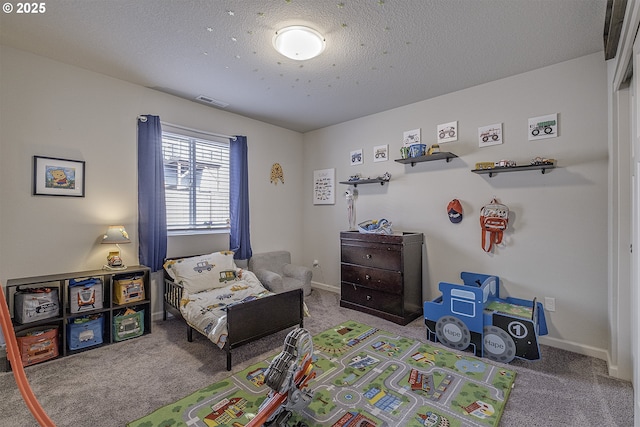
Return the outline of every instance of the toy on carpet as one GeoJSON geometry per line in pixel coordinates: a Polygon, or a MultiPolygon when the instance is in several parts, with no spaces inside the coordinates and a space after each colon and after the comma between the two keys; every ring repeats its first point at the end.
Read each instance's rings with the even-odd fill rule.
{"type": "Polygon", "coordinates": [[[529,360],[537,360],[541,357],[537,336],[548,334],[543,305],[539,302],[508,297],[504,299],[499,298],[499,277],[474,273],[462,272],[463,285],[440,282],[439,287],[442,295],[434,300],[424,302],[424,315],[428,339],[434,342],[438,341],[448,347],[458,350],[464,350],[470,347],[476,356],[485,357],[498,362],[508,363],[516,357],[529,360]]]}
{"type": "MultiPolygon", "coordinates": [[[[245,427],[255,427],[265,425],[269,426],[286,427],[293,410],[300,412],[309,405],[313,397],[312,393],[305,389],[309,381],[315,378],[312,361],[313,347],[312,337],[308,331],[302,328],[296,328],[286,336],[283,351],[274,358],[265,373],[265,383],[272,389],[268,394],[266,399],[261,405],[256,415],[245,427]]],[[[296,427],[306,427],[305,423],[299,422],[296,427]]]]}

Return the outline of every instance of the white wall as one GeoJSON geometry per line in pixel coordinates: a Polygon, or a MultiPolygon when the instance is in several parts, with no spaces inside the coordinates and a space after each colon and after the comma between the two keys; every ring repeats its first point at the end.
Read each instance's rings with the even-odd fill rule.
{"type": "Polygon", "coordinates": [[[557,312],[546,313],[550,334],[543,342],[606,359],[609,339],[607,305],[607,109],[606,68],[602,52],[548,67],[344,123],[305,134],[304,174],[304,259],[307,264],[318,258],[322,267],[314,271],[314,280],[329,286],[340,287],[340,258],[339,231],[347,229],[346,201],[342,195],[348,186],[338,184],[336,205],[312,205],[312,176],[315,169],[336,168],[336,181],[345,180],[354,173],[375,177],[387,171],[393,175],[387,185],[361,185],[356,203],[357,220],[385,218],[393,222],[395,230],[424,232],[426,242],[426,274],[422,299],[435,299],[439,281],[458,282],[461,270],[500,275],[506,295],[523,298],[556,297],[557,312]],[[459,141],[442,145],[441,149],[459,155],[450,164],[443,161],[421,163],[413,167],[392,161],[398,158],[404,131],[421,128],[423,141],[436,143],[436,125],[458,120],[459,141]],[[482,252],[478,210],[495,196],[510,207],[512,214],[504,245],[491,254],[482,252]],[[503,173],[493,177],[471,173],[476,162],[510,159],[524,165],[537,156],[557,158],[559,167],[543,175],[538,171],[503,173]],[[558,112],[560,137],[535,141],[527,139],[528,118],[558,112]],[[504,145],[478,148],[477,128],[502,122],[504,145]],[[447,202],[456,197],[463,203],[464,219],[460,224],[451,224],[446,213],[447,202]],[[389,144],[391,161],[373,163],[373,146],[389,144]],[[364,148],[364,165],[349,166],[349,152],[364,148]]]}
{"type": "MultiPolygon", "coordinates": [[[[311,194],[313,170],[335,167],[338,181],[356,172],[376,176],[388,171],[394,176],[388,185],[360,186],[356,207],[358,220],[384,217],[393,221],[395,230],[422,231],[426,238],[426,266],[424,299],[435,298],[438,281],[457,281],[462,269],[500,275],[507,295],[525,298],[556,297],[558,311],[546,314],[551,329],[546,343],[605,358],[609,339],[607,324],[607,124],[606,67],[600,53],[305,134],[289,131],[10,48],[0,47],[0,248],[0,282],[10,278],[100,268],[107,251],[98,241],[108,224],[123,223],[137,241],[136,115],[156,114],[168,122],[219,133],[248,135],[249,147],[252,237],[253,251],[287,248],[293,252],[294,261],[310,266],[318,258],[322,267],[314,270],[314,281],[339,288],[339,231],[347,228],[346,203],[341,194],[348,187],[338,184],[336,205],[314,207],[311,194]],[[450,163],[430,162],[410,167],[392,161],[372,163],[372,146],[390,144],[391,159],[398,158],[403,131],[422,127],[424,141],[434,144],[436,124],[459,120],[459,140],[442,148],[461,156],[450,163]],[[31,195],[33,155],[86,160],[86,198],[62,198],[31,195]],[[513,211],[505,245],[489,256],[480,249],[479,209],[495,195],[513,211]],[[492,178],[470,172],[476,162],[508,158],[524,164],[537,155],[558,158],[559,168],[542,175],[538,172],[505,173],[492,178]],[[559,112],[560,138],[531,142],[526,140],[527,118],[559,112]],[[481,149],[477,145],[477,127],[503,122],[505,144],[481,149]],[[458,225],[449,223],[445,210],[452,197],[462,200],[466,218],[458,225]],[[268,182],[272,163],[278,162],[284,167],[285,185],[268,182]],[[349,151],[364,148],[365,165],[349,167],[349,151]]],[[[225,235],[211,238],[172,238],[169,243],[170,256],[227,248],[229,238],[225,235]]],[[[125,263],[137,263],[137,243],[123,246],[125,263]]]]}
{"type": "MultiPolygon", "coordinates": [[[[302,251],[302,237],[297,231],[301,228],[302,158],[301,134],[212,108],[14,49],[0,46],[0,87],[0,282],[12,278],[101,268],[109,249],[99,241],[109,224],[124,224],[134,243],[122,246],[125,264],[137,264],[137,188],[136,117],[141,114],[159,115],[163,121],[212,132],[247,135],[249,150],[249,175],[252,247],[255,252],[277,249],[290,249],[296,258],[302,251]],[[34,155],[82,160],[86,161],[86,196],[82,198],[32,196],[32,159],[34,155]],[[275,161],[284,168],[285,184],[270,184],[270,170],[275,161]]],[[[211,236],[177,237],[169,239],[169,255],[193,254],[228,248],[228,234],[211,236]]]]}

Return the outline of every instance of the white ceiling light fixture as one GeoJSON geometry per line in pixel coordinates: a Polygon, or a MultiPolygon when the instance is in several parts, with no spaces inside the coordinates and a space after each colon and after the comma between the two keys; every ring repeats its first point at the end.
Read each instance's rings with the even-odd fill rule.
{"type": "Polygon", "coordinates": [[[303,26],[289,26],[277,31],[273,39],[274,48],[283,55],[291,59],[301,61],[310,59],[319,55],[324,51],[325,45],[325,39],[319,32],[311,28],[303,26]]]}

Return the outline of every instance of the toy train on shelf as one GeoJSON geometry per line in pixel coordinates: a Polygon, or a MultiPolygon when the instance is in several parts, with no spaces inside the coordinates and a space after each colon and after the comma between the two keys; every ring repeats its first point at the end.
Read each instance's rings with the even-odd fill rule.
{"type": "Polygon", "coordinates": [[[516,357],[529,360],[537,360],[541,357],[537,336],[548,334],[543,305],[539,302],[508,297],[504,299],[499,298],[499,277],[474,273],[462,272],[463,285],[441,282],[438,287],[443,294],[434,300],[424,302],[424,315],[428,339],[457,350],[465,350],[470,347],[476,357],[485,357],[498,362],[509,363],[516,357]]]}

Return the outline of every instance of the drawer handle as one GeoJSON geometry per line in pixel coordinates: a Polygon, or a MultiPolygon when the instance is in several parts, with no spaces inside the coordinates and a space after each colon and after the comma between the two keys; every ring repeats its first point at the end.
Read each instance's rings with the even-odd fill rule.
{"type": "Polygon", "coordinates": [[[367,295],[366,298],[369,302],[371,300],[371,296],[369,295],[367,295]]]}
{"type": "Polygon", "coordinates": [[[370,254],[366,254],[366,259],[371,259],[372,257],[372,255],[370,254]]]}
{"type": "Polygon", "coordinates": [[[371,276],[367,274],[366,273],[365,278],[366,280],[370,280],[371,278],[371,276]]]}

